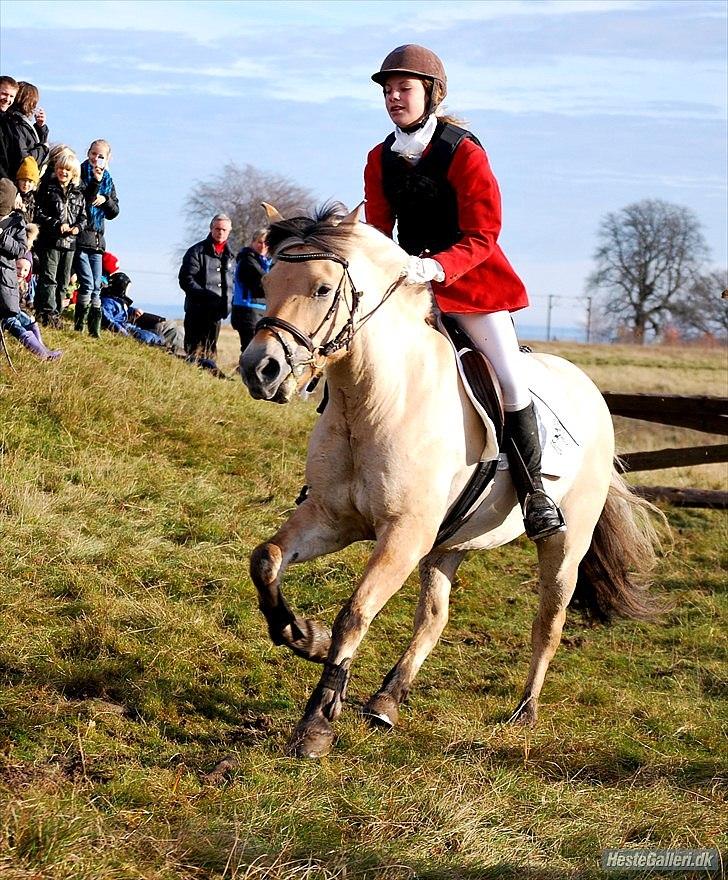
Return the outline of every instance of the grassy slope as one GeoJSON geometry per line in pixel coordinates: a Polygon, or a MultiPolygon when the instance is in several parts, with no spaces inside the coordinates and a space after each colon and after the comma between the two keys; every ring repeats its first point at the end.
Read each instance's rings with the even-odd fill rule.
{"type": "MultiPolygon", "coordinates": [[[[676,547],[657,572],[657,587],[675,600],[675,609],[660,625],[619,624],[609,629],[588,629],[572,618],[545,685],[540,729],[530,733],[502,726],[526,678],[535,557],[526,541],[468,560],[461,570],[444,639],[424,668],[398,730],[388,735],[370,732],[353,710],[377,685],[407,641],[417,588],[412,578],[374,625],[357,663],[335,753],[315,765],[281,757],[282,748],[319,671],[268,643],[247,576],[247,554],[280,522],[300,486],[305,439],[315,414],[300,402],[281,408],[251,401],[236,382],[221,382],[157,352],[107,336],[94,345],[64,336],[67,354],[59,369],[16,354],[20,375],[0,374],[0,519],[3,559],[0,594],[0,877],[93,880],[132,878],[551,878],[595,876],[600,849],[615,845],[720,846],[725,822],[726,620],[724,515],[706,512],[672,512],[676,547]],[[227,771],[208,776],[227,757],[227,771]]],[[[637,390],[695,379],[683,393],[720,393],[719,361],[712,354],[651,353],[614,349],[573,349],[573,359],[614,374],[601,386],[631,390],[622,358],[643,361],[637,390]]],[[[299,609],[331,620],[367,555],[366,545],[290,571],[286,590],[299,609]]]]}

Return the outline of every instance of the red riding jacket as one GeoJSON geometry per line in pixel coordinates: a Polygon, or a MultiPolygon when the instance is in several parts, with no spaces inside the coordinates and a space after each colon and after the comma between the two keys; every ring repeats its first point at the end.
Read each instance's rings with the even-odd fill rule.
{"type": "MultiPolygon", "coordinates": [[[[454,245],[438,253],[428,254],[442,266],[445,274],[444,283],[431,282],[438,307],[444,312],[460,313],[514,311],[526,307],[529,303],[525,287],[498,245],[497,240],[501,227],[501,203],[499,189],[484,150],[468,139],[463,139],[457,147],[447,173],[447,179],[457,196],[458,225],[462,235],[454,245]]],[[[382,156],[383,144],[379,144],[369,153],[364,173],[367,222],[391,238],[396,218],[383,188],[382,156]]]]}

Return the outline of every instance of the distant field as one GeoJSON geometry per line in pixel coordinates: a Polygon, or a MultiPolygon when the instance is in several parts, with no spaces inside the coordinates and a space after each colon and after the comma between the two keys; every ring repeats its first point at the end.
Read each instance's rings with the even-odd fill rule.
{"type": "MultiPolygon", "coordinates": [[[[41,364],[12,347],[18,374],[0,368],[0,521],[3,563],[0,575],[0,877],[4,880],[249,880],[571,880],[601,877],[597,864],[603,847],[726,847],[728,604],[726,593],[726,515],[716,511],[667,510],[671,531],[653,588],[675,606],[659,623],[590,628],[572,614],[543,690],[540,728],[528,732],[504,725],[525,678],[534,608],[535,551],[524,538],[498,551],[471,556],[460,569],[445,637],[423,669],[395,732],[371,732],[355,710],[377,686],[408,639],[417,592],[412,577],[375,622],[356,663],[333,755],[315,764],[282,757],[283,747],[320,670],[270,645],[247,574],[249,551],[280,524],[301,486],[306,440],[316,416],[310,403],[281,407],[250,400],[238,379],[224,382],[162,353],[107,334],[97,342],[48,330],[49,342],[67,349],[61,365],[41,364]]],[[[725,351],[542,344],[538,348],[564,354],[583,367],[603,390],[726,395],[725,351]]],[[[299,609],[330,622],[361,570],[370,548],[364,544],[289,571],[286,593],[299,609]]],[[[618,420],[620,451],[672,444],[670,429],[618,420]]],[[[671,485],[725,486],[725,466],[632,476],[671,485]]],[[[231,374],[238,356],[234,333],[224,330],[219,363],[231,374]]],[[[681,432],[679,442],[710,442],[704,436],[681,432]]]]}

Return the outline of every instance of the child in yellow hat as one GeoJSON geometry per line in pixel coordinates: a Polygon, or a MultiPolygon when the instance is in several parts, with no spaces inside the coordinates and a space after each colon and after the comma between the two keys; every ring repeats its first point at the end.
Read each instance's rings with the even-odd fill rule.
{"type": "Polygon", "coordinates": [[[16,183],[20,199],[22,204],[18,203],[18,209],[22,214],[26,223],[34,222],[36,205],[35,196],[40,177],[40,173],[36,160],[31,156],[26,156],[22,161],[16,175],[16,183]]]}

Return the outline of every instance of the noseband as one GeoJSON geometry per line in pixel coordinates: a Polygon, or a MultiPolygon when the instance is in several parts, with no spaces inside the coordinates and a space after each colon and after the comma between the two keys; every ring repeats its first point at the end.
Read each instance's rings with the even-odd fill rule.
{"type": "Polygon", "coordinates": [[[390,296],[403,280],[399,278],[387,291],[378,305],[360,320],[358,326],[354,325],[362,294],[356,287],[350,274],[348,260],[332,252],[287,253],[283,251],[275,256],[276,261],[296,263],[320,260],[326,260],[338,263],[342,266],[342,274],[331,304],[326,314],[316,329],[308,335],[291,323],[276,317],[265,317],[258,321],[255,327],[255,333],[267,328],[271,331],[283,349],[285,360],[294,375],[300,376],[305,366],[313,365],[317,374],[323,367],[323,363],[316,363],[317,356],[324,359],[343,348],[348,349],[355,334],[358,330],[390,296]],[[333,339],[321,345],[316,345],[312,339],[335,314],[343,295],[347,280],[351,293],[351,304],[347,304],[349,311],[349,316],[345,324],[333,339]],[[292,350],[278,330],[287,332],[309,351],[310,357],[303,361],[296,361],[292,350]]]}

